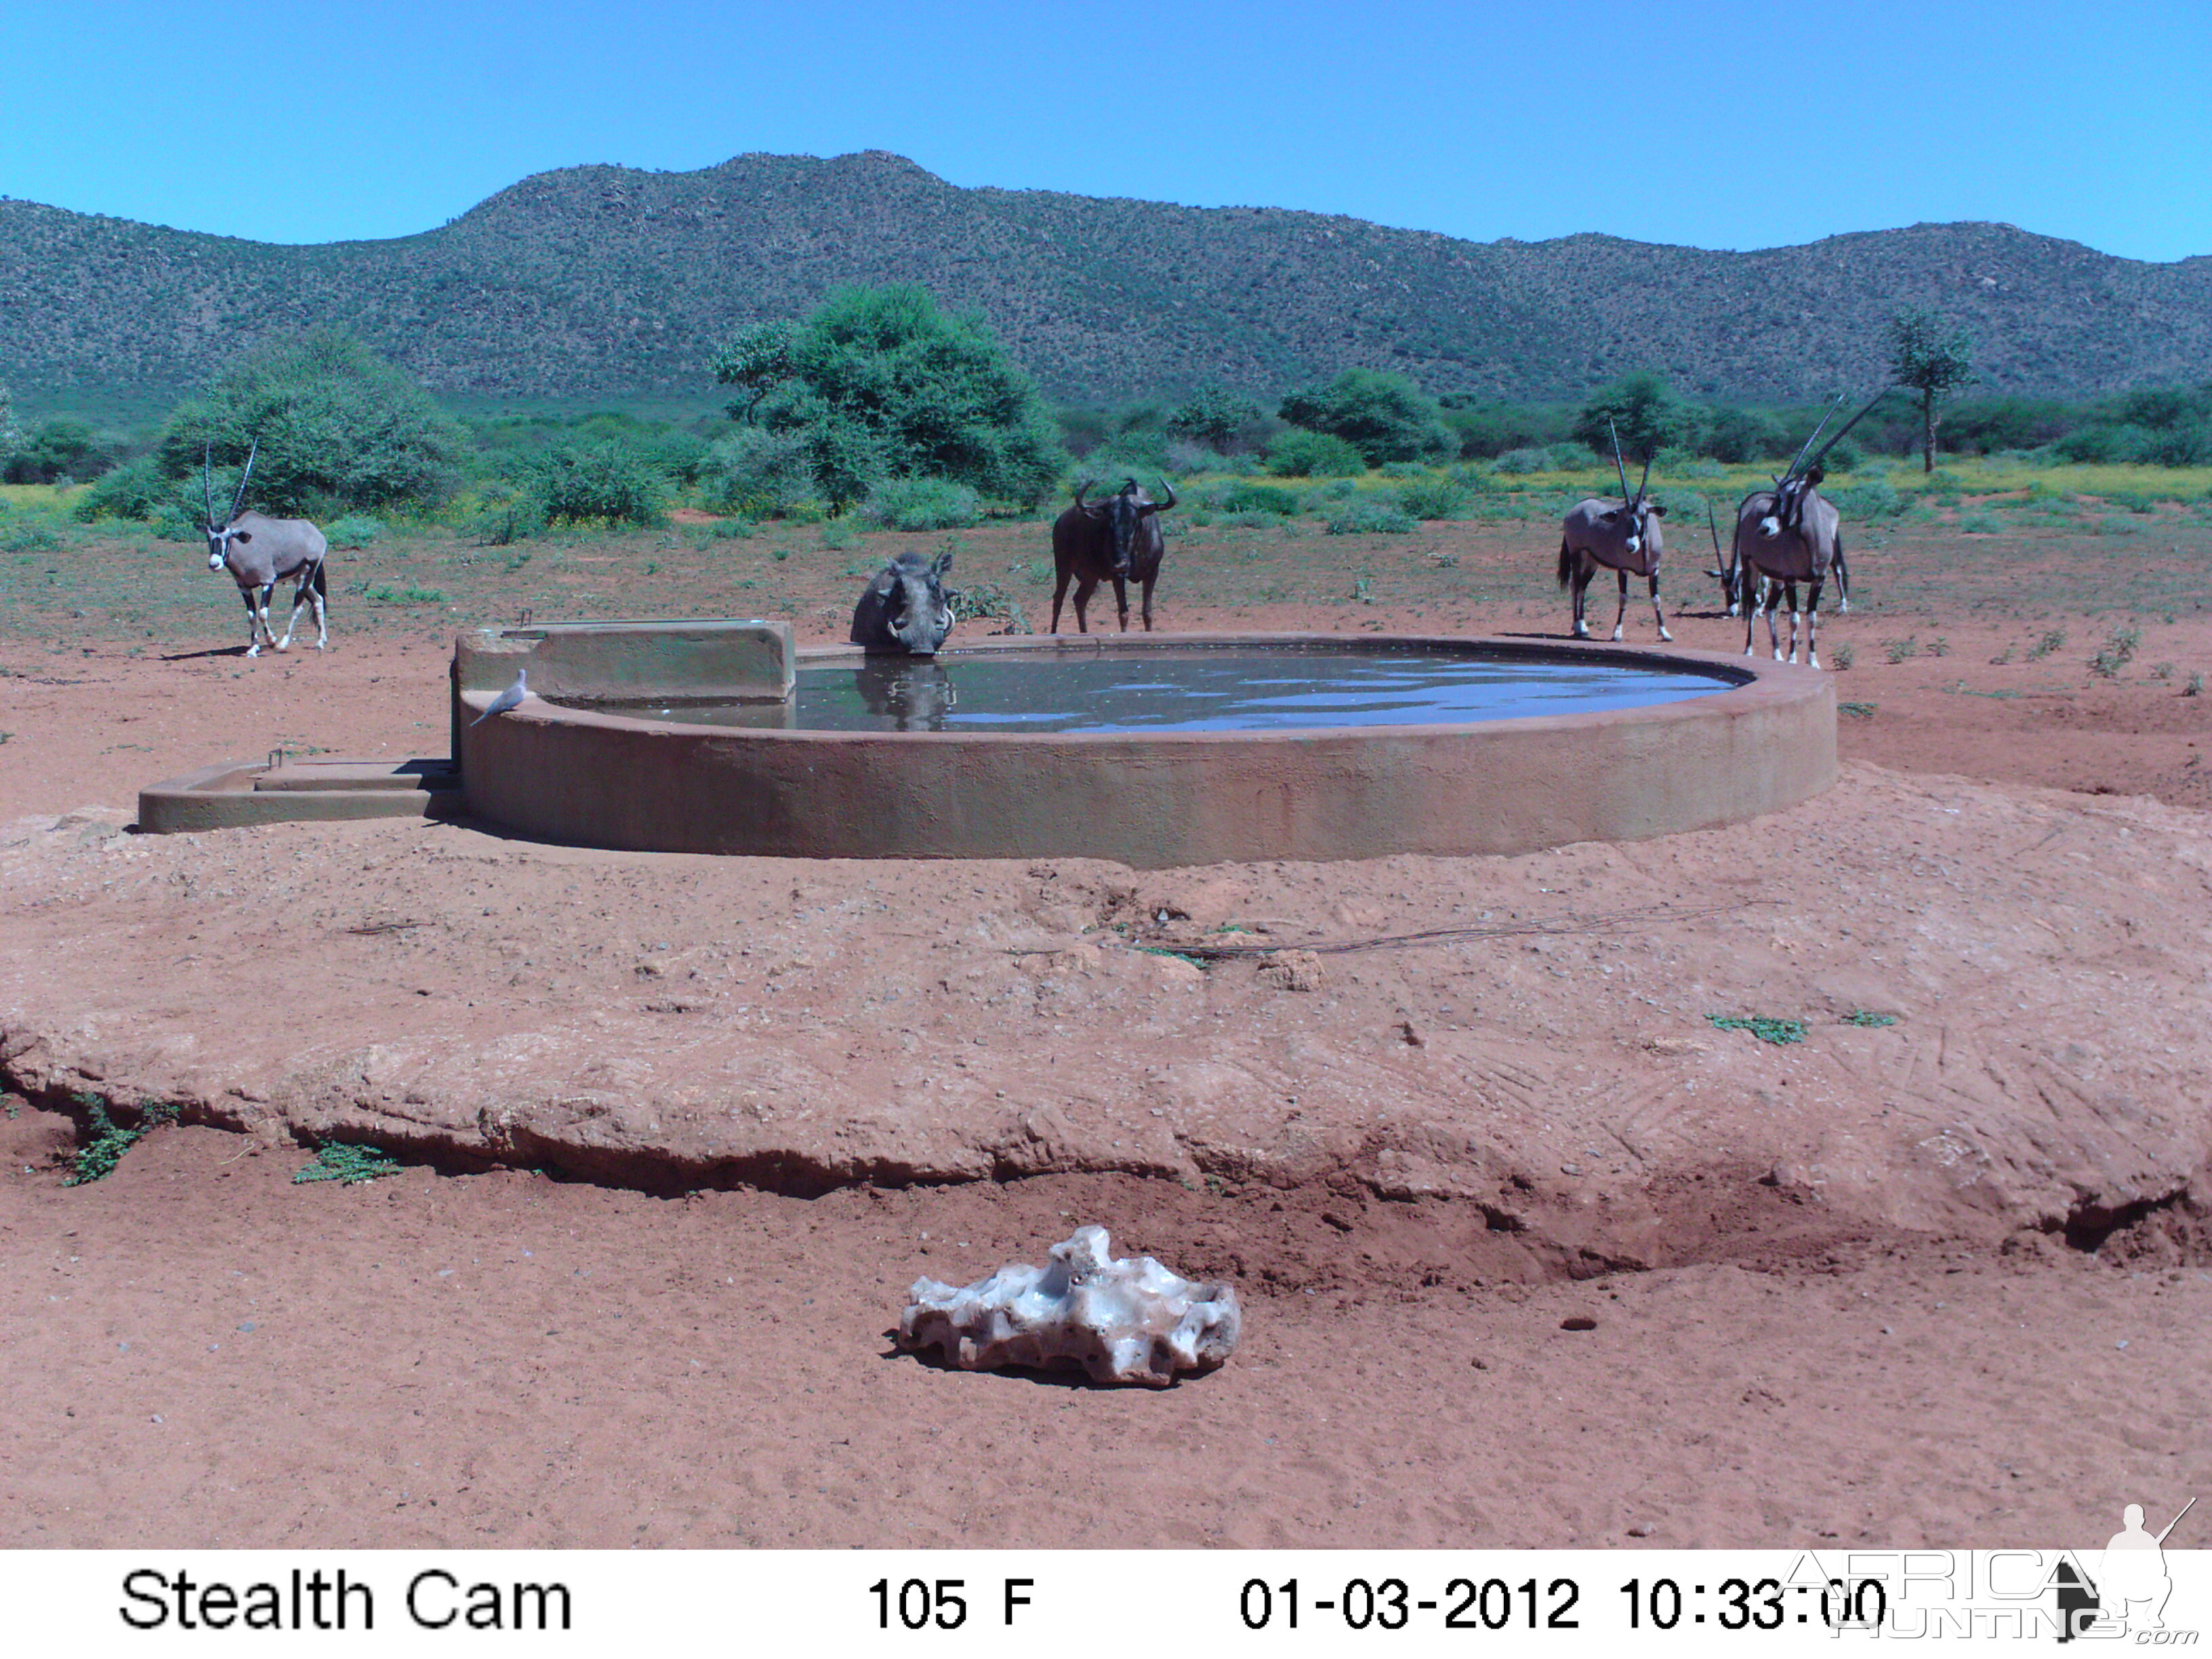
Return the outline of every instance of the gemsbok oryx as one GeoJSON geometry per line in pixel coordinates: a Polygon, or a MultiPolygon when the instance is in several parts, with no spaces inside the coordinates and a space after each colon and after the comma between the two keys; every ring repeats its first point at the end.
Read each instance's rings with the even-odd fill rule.
{"type": "Polygon", "coordinates": [[[1569,512],[1564,522],[1557,570],[1559,586],[1572,586],[1572,637],[1583,640],[1590,635],[1585,613],[1589,586],[1599,567],[1613,569],[1618,574],[1619,607],[1611,640],[1618,642],[1623,635],[1630,575],[1646,576],[1660,640],[1672,641],[1659,598],[1660,568],[1663,544],[1660,522],[1667,510],[1646,495],[1652,459],[1647,453],[1643,475],[1633,494],[1628,489],[1616,432],[1613,442],[1622,489],[1622,503],[1617,506],[1600,498],[1586,499],[1569,512]]]}
{"type": "Polygon", "coordinates": [[[1085,503],[1089,483],[1079,485],[1073,504],[1058,517],[1052,530],[1056,578],[1050,632],[1057,634],[1062,605],[1072,578],[1077,585],[1073,605],[1079,632],[1087,632],[1086,606],[1099,583],[1110,580],[1116,598],[1121,630],[1127,631],[1129,616],[1127,583],[1140,583],[1143,625],[1148,633],[1153,626],[1152,596],[1164,551],[1164,536],[1157,515],[1176,506],[1176,492],[1163,478],[1165,501],[1152,501],[1133,477],[1115,495],[1097,504],[1085,503]]]}
{"type": "Polygon", "coordinates": [[[1792,620],[1788,661],[1797,661],[1801,619],[1797,584],[1808,583],[1808,608],[1803,614],[1808,664],[1817,669],[1818,607],[1824,581],[1832,568],[1847,605],[1848,580],[1838,512],[1817,490],[1825,476],[1820,462],[1828,452],[1889,390],[1886,386],[1815,450],[1814,447],[1842,399],[1824,416],[1784,473],[1774,478],[1774,489],[1748,494],[1739,505],[1729,564],[1716,572],[1730,599],[1741,601],[1746,624],[1745,655],[1751,655],[1757,613],[1765,608],[1774,660],[1784,660],[1774,612],[1777,603],[1786,598],[1792,620]]]}
{"type": "Polygon", "coordinates": [[[270,518],[257,512],[240,513],[258,449],[258,439],[252,447],[229,514],[218,521],[212,495],[210,444],[203,457],[210,571],[228,568],[237,585],[249,617],[248,657],[258,656],[263,635],[280,653],[287,650],[303,608],[312,603],[318,629],[317,649],[327,649],[325,561],[327,544],[323,533],[309,520],[270,518]],[[277,640],[269,622],[268,605],[279,580],[295,578],[294,608],[283,640],[277,640]]]}

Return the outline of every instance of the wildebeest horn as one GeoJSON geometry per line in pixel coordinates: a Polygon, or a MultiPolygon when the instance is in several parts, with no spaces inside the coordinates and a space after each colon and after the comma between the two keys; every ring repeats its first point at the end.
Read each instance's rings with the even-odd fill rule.
{"type": "Polygon", "coordinates": [[[230,514],[231,520],[235,520],[244,500],[252,469],[258,454],[258,437],[252,442],[248,460],[242,473],[230,514]]]}
{"type": "Polygon", "coordinates": [[[1172,486],[1163,476],[1158,480],[1166,495],[1166,501],[1152,504],[1154,512],[1171,509],[1176,504],[1176,496],[1172,486]]]}
{"type": "Polygon", "coordinates": [[[1074,506],[1079,509],[1084,507],[1085,495],[1089,488],[1091,487],[1091,481],[1086,480],[1079,483],[1074,499],[1074,506]]]}
{"type": "Polygon", "coordinates": [[[1633,505],[1633,498],[1629,495],[1616,428],[1613,419],[1608,416],[1608,426],[1625,505],[1633,505]]]}
{"type": "Polygon", "coordinates": [[[1829,450],[1880,402],[1892,387],[1885,384],[1859,411],[1828,438],[1826,441],[1805,464],[1805,470],[1808,471],[1819,465],[1829,450]]]}
{"type": "Polygon", "coordinates": [[[213,507],[211,477],[211,440],[204,445],[204,495],[206,510],[206,523],[210,529],[216,528],[213,507]]]}

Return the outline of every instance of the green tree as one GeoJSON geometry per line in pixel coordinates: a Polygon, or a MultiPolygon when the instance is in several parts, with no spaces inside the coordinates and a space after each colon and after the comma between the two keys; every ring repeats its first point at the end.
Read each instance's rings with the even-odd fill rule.
{"type": "Polygon", "coordinates": [[[840,289],[784,336],[782,368],[776,370],[763,325],[739,336],[717,364],[755,365],[755,385],[781,372],[758,401],[759,419],[772,430],[801,434],[823,496],[839,508],[861,499],[878,479],[933,476],[968,485],[987,496],[1034,504],[1043,498],[1069,464],[1054,422],[1032,381],[973,313],[947,314],[921,285],[840,289]]]}
{"type": "Polygon", "coordinates": [[[1168,424],[1171,430],[1204,444],[1218,452],[1224,452],[1247,429],[1264,418],[1263,410],[1253,398],[1215,385],[1198,388],[1169,416],[1168,424]]]}
{"type": "Polygon", "coordinates": [[[1933,473],[1939,402],[1972,380],[1972,339],[1963,327],[1948,325],[1933,310],[1910,306],[1893,315],[1888,326],[1892,382],[1918,392],[1921,398],[1924,471],[1933,473]]]}
{"type": "Polygon", "coordinates": [[[1577,413],[1571,434],[1601,456],[1613,457],[1613,434],[1617,432],[1623,459],[1648,459],[1667,447],[1690,445],[1697,436],[1698,410],[1675,396],[1662,374],[1649,370],[1635,372],[1592,393],[1577,413]]]}
{"type": "Polygon", "coordinates": [[[716,356],[712,365],[717,384],[737,386],[744,395],[741,402],[732,402],[727,410],[732,418],[750,422],[761,403],[792,377],[790,322],[769,321],[750,326],[732,337],[716,356]]]}
{"type": "Polygon", "coordinates": [[[1283,419],[1294,426],[1340,437],[1355,447],[1370,467],[1389,462],[1440,459],[1457,454],[1458,437],[1444,423],[1438,405],[1404,376],[1367,369],[1349,369],[1324,386],[1294,392],[1283,399],[1279,411],[1283,419]]]}
{"type": "Polygon", "coordinates": [[[217,464],[239,466],[258,446],[251,489],[253,503],[283,514],[435,504],[450,495],[458,481],[457,460],[465,441],[460,429],[424,389],[363,343],[340,330],[325,330],[258,346],[219,374],[201,396],[173,410],[155,446],[160,471],[173,480],[198,476],[210,447],[217,464]]]}

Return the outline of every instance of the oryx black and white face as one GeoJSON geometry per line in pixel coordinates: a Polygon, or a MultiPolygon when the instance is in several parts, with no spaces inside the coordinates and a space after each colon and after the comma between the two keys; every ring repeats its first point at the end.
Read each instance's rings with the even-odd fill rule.
{"type": "Polygon", "coordinates": [[[1629,506],[1611,509],[1601,515],[1601,522],[1621,532],[1623,550],[1631,556],[1640,556],[1647,545],[1654,542],[1657,535],[1655,520],[1665,515],[1665,507],[1653,501],[1639,498],[1629,506]]]}
{"type": "Polygon", "coordinates": [[[1785,478],[1774,495],[1771,508],[1758,521],[1757,532],[1761,540],[1770,542],[1778,540],[1786,532],[1794,532],[1802,525],[1807,501],[1825,477],[1824,471],[1817,465],[1803,474],[1785,478]]]}
{"type": "Polygon", "coordinates": [[[211,572],[226,568],[229,559],[229,550],[233,544],[246,544],[252,540],[252,532],[243,528],[228,525],[221,526],[210,525],[205,527],[209,549],[209,568],[211,572]]]}

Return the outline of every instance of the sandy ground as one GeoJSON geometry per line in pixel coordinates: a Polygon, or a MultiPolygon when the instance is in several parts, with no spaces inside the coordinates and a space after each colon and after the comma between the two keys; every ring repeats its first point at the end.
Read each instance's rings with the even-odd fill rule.
{"type": "MultiPolygon", "coordinates": [[[[2050,619],[1977,615],[1899,653],[1832,619],[1823,643],[1855,641],[1838,790],[1751,830],[1517,858],[1135,873],[1101,864],[805,866],[532,848],[456,826],[309,826],[155,841],[118,833],[139,783],[283,743],[351,753],[443,752],[442,641],[425,632],[274,661],[94,647],[18,665],[0,756],[7,937],[0,1033],[14,1115],[1,1122],[0,1537],[13,1544],[1511,1545],[2012,1544],[2088,1540],[2129,1500],[2166,1514],[2212,1481],[2200,1425],[2212,1268],[2207,1231],[2205,706],[2170,678],[2088,676],[2080,660],[2109,625],[2075,617],[2066,650],[2024,655],[2050,619]],[[892,1353],[885,1336],[915,1275],[963,1280],[1042,1249],[1084,1220],[1187,1273],[1231,1275],[1248,1300],[1247,1343],[1226,1369],[1160,1395],[946,1371],[892,1353]],[[1534,922],[1553,931],[1327,956],[1315,990],[1129,950],[1238,935],[1285,945],[1534,922]],[[65,1188],[72,1093],[184,1103],[210,1126],[157,1128],[101,1183],[65,1188]],[[384,1182],[294,1186],[300,1127],[437,1154],[384,1182]],[[1714,1012],[1802,1018],[1807,1042],[1779,1048],[1710,1025],[1714,1012]],[[1559,929],[1661,907],[1681,918],[1559,929]]],[[[1425,626],[1419,615],[1259,606],[1175,615],[1188,627],[1425,626]]],[[[2141,659],[2201,665],[2212,638],[2197,619],[2147,623],[2141,659]]],[[[1557,619],[1504,604],[1452,625],[1530,631],[1557,619]]],[[[1730,624],[1691,617],[1683,642],[1718,648],[1730,624]]]]}

